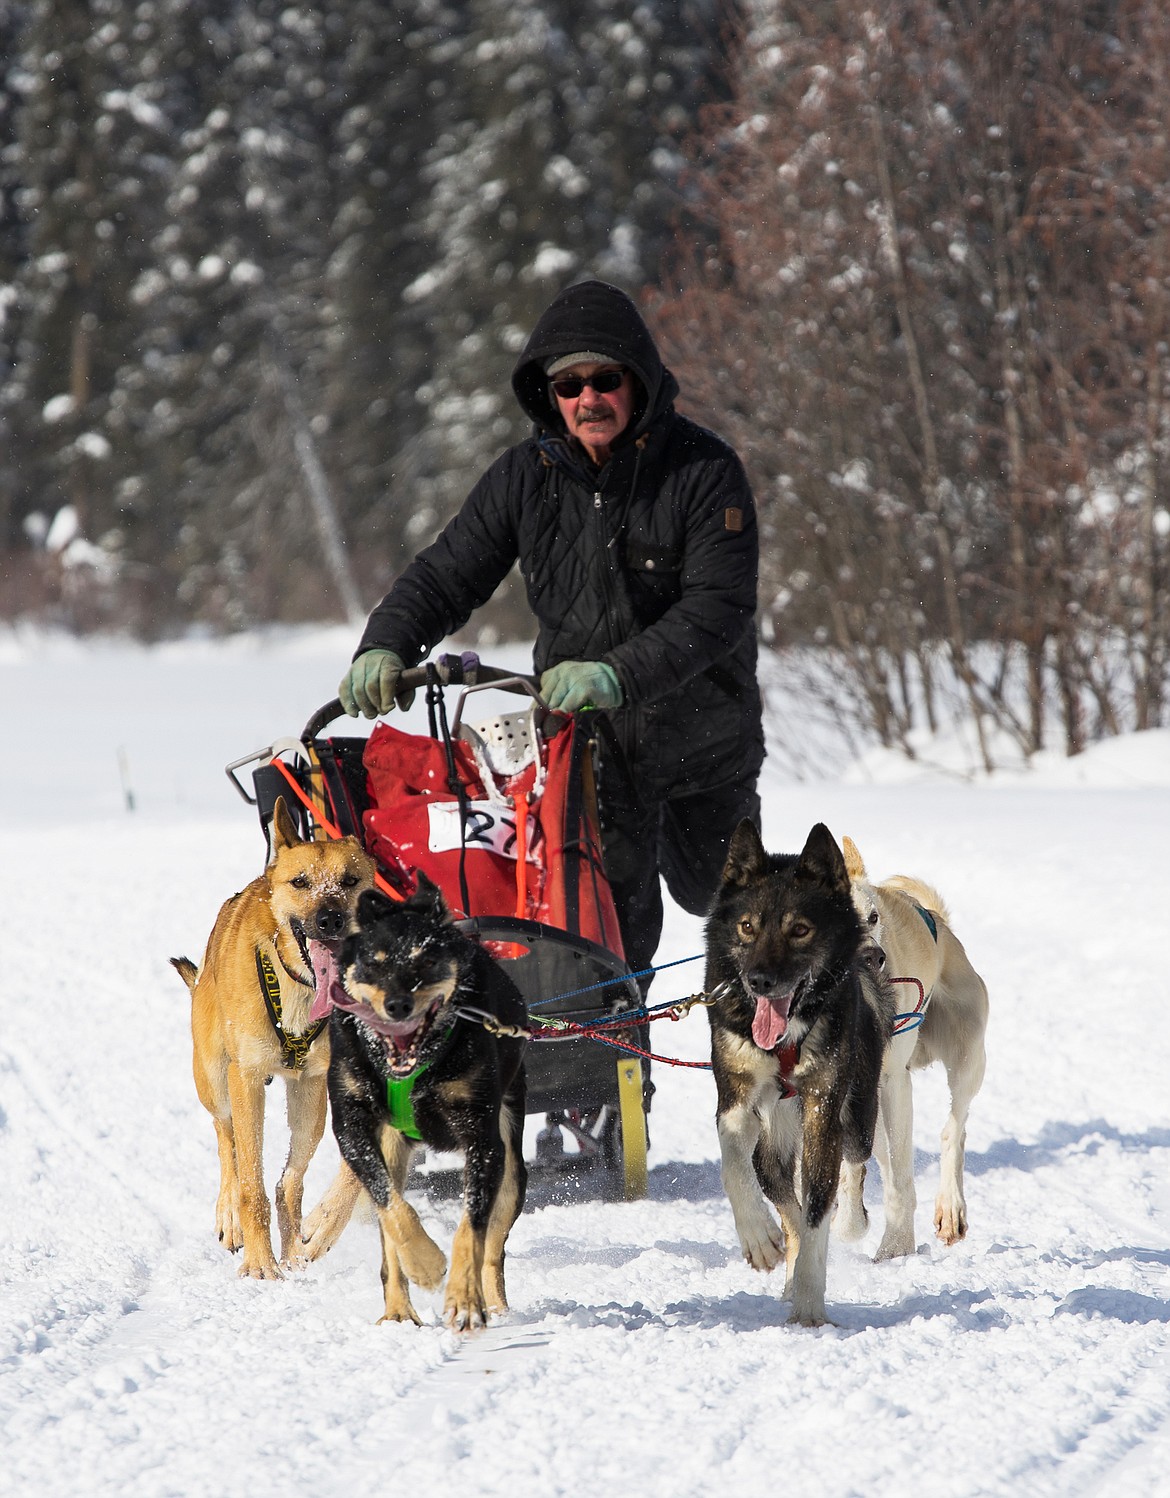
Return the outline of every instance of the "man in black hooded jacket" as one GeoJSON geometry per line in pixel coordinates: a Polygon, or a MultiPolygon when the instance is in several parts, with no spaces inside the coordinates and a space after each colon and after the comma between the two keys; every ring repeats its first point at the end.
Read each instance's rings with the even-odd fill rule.
{"type": "Polygon", "coordinates": [[[512,389],[535,430],[488,468],[447,528],[402,573],[370,618],[339,694],[348,713],[372,716],[392,709],[401,670],[416,664],[490,598],[518,559],[538,628],[533,661],[550,708],[604,710],[614,732],[602,734],[599,797],[605,858],[629,965],[637,973],[651,966],[664,921],[659,873],[676,901],[691,914],[705,914],[719,882],[729,837],[743,816],[760,821],[756,783],[764,752],[754,633],[759,545],[753,499],[741,462],[727,443],[673,410],[678,388],[637,308],[623,292],[601,281],[584,281],[561,291],[541,317],[513,370],[512,389]]]}

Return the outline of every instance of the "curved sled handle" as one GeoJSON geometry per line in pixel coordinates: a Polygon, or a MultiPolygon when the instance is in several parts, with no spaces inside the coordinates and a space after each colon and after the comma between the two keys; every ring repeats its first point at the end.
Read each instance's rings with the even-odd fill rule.
{"type": "Polygon", "coordinates": [[[346,715],[339,698],[335,698],[321,707],[309,718],[302,732],[303,741],[309,741],[318,736],[323,729],[334,719],[346,715]]]}
{"type": "MultiPolygon", "coordinates": [[[[483,664],[471,652],[460,656],[444,654],[433,663],[433,669],[441,686],[464,686],[469,689],[493,686],[501,690],[531,694],[539,704],[538,678],[483,664]]],[[[318,709],[307,722],[301,736],[302,741],[307,743],[318,736],[327,725],[337,718],[345,715],[340,699],[335,698],[318,709]]],[[[424,665],[404,670],[399,679],[400,690],[418,689],[427,686],[429,667],[424,665]]]]}
{"type": "Polygon", "coordinates": [[[462,719],[463,709],[467,699],[472,693],[490,688],[506,691],[529,694],[546,715],[553,716],[539,693],[537,678],[518,675],[508,675],[498,679],[477,681],[473,684],[465,685],[461,691],[450,729],[452,736],[457,736],[462,719]]]}
{"type": "Polygon", "coordinates": [[[306,764],[310,763],[310,757],[304,743],[296,739],[283,738],[250,753],[228,764],[225,768],[225,773],[243,800],[248,804],[253,806],[257,805],[257,798],[248,792],[236,772],[246,766],[261,761],[267,762],[285,753],[297,754],[306,764]]]}

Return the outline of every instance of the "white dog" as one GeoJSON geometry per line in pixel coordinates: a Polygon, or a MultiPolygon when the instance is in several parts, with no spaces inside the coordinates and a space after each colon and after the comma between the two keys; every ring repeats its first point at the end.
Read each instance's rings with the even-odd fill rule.
{"type": "MultiPolygon", "coordinates": [[[[937,1235],[948,1247],[965,1236],[968,1224],[963,1182],[966,1124],[970,1104],[984,1078],[988,1000],[986,987],[950,927],[946,906],[934,889],[917,880],[901,876],[871,885],[856,845],[846,836],[842,846],[856,907],[873,941],[885,953],[885,974],[890,980],[917,980],[895,986],[900,1013],[910,1014],[922,1004],[922,1022],[904,1021],[897,1025],[883,1062],[875,1153],[882,1174],[885,1228],[876,1256],[879,1260],[913,1253],[916,1198],[913,1169],[911,1072],[940,1059],[946,1068],[952,1106],[942,1133],[940,1184],[933,1217],[937,1235]]],[[[838,1237],[858,1239],[866,1232],[867,1217],[862,1198],[865,1166],[845,1163],[842,1169],[835,1226],[838,1237]]]]}

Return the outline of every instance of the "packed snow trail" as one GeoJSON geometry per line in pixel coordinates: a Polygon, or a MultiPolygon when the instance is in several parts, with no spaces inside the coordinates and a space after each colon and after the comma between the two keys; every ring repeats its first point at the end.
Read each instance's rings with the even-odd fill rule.
{"type": "MultiPolygon", "coordinates": [[[[855,839],[876,877],[904,870],[937,884],[992,997],[987,1080],[972,1109],[967,1152],[968,1239],[948,1251],[930,1235],[946,1083],[932,1071],[915,1080],[917,1254],[874,1265],[881,1220],[877,1170],[866,1183],[872,1228],[863,1244],[830,1247],[827,1329],[791,1329],[777,1283],[742,1264],[719,1178],[710,1074],[656,1068],[648,1199],[625,1204],[598,1174],[537,1175],[509,1244],[510,1314],[482,1338],[459,1339],[440,1325],[441,1296],[416,1296],[427,1326],[382,1326],[377,1230],[357,1220],[325,1261],[275,1284],[243,1281],[214,1236],[215,1136],[190,1080],[189,998],[167,958],[199,955],[220,902],[255,874],[262,852],[258,825],[222,780],[221,763],[277,733],[294,732],[336,671],[334,635],[281,654],[258,642],[154,652],[111,646],[0,654],[0,692],[36,706],[30,733],[13,741],[0,801],[7,934],[0,950],[0,1148],[6,1208],[0,1233],[0,1419],[6,1434],[4,1493],[35,1498],[170,1498],[223,1490],[343,1498],[388,1487],[466,1498],[580,1498],[584,1472],[590,1491],[670,1496],[774,1490],[827,1498],[907,1490],[943,1495],[1149,1495],[1170,1463],[1170,1119],[1164,1103],[1170,1056],[1165,968],[1167,776],[1150,776],[1151,736],[1102,748],[1102,785],[1044,777],[1036,784],[765,783],[766,844],[795,849],[816,819],[855,839]],[[114,749],[123,743],[136,780],[137,811],[123,811],[114,749]],[[183,681],[184,719],[116,704],[158,701],[183,681]]],[[[446,1247],[460,1211],[448,1174],[413,1185],[410,1197],[446,1247]]],[[[702,1060],[708,1030],[703,1013],[657,1027],[655,1048],[702,1060]]],[[[701,924],[670,909],[662,960],[700,951],[701,924]]],[[[283,1098],[272,1088],[266,1155],[270,1188],[284,1158],[283,1098]]],[[[661,975],[654,1002],[694,991],[701,965],[661,975]]],[[[310,1205],[332,1176],[337,1151],[327,1140],[309,1173],[310,1205]]]]}

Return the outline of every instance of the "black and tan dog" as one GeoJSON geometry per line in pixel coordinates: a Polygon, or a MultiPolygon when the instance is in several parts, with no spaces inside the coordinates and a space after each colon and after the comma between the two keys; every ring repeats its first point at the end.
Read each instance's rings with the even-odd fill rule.
{"type": "Polygon", "coordinates": [[[322,1236],[320,1249],[307,1248],[300,1235],[304,1175],[323,1134],[326,1119],[329,1042],[324,1021],[312,1017],[315,994],[309,942],[337,944],[349,930],[359,895],[371,887],[376,866],[353,837],[331,842],[302,841],[282,798],[277,800],[272,827],[272,857],[264,873],[222,905],[199,969],[186,957],[171,959],[192,993],[193,1072],[198,1096],[215,1123],[221,1168],[215,1222],[220,1240],[233,1252],[243,1247],[242,1275],[267,1279],[281,1275],[272,1250],[269,1201],[263,1183],[262,1158],[266,1082],[278,1074],[286,1081],[290,1152],[276,1191],[281,1260],[286,1266],[314,1256],[330,1244],[322,1236]]]}
{"type": "Polygon", "coordinates": [[[813,826],[801,855],[768,855],[752,822],[742,821],[732,838],[720,887],[707,926],[707,991],[723,994],[709,1010],[723,1180],[745,1259],[757,1270],[770,1271],[786,1258],[786,1294],[792,1301],[791,1321],[810,1326],[823,1324],[829,1222],[843,1159],[865,1162],[872,1150],[883,1052],[892,1028],[894,1002],[869,955],[840,849],[824,825],[813,826]],[[779,1209],[783,1233],[767,1203],[779,1209]]]}
{"type": "MultiPolygon", "coordinates": [[[[333,1124],[342,1156],[373,1201],[381,1229],[385,1321],[420,1321],[410,1301],[408,1281],[430,1290],[440,1286],[447,1261],[403,1196],[410,1156],[419,1141],[437,1151],[464,1153],[464,1212],[454,1240],[443,1308],[448,1324],[462,1331],[483,1325],[490,1312],[505,1310],[504,1258],[507,1235],[523,1207],[527,1176],[522,1152],[525,1099],[524,1036],[499,1036],[459,1011],[468,1009],[519,1029],[527,1023],[524,1003],[514,983],[484,949],[454,927],[439,889],[420,873],[416,893],[399,905],[372,891],[358,901],[355,932],[341,946],[334,971],[318,970],[318,994],[332,1001],[329,1089],[333,1124]]],[[[332,1222],[319,1230],[335,1237],[332,1222]]]]}

